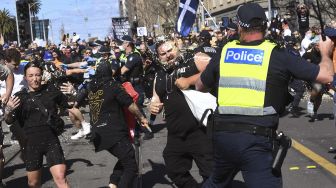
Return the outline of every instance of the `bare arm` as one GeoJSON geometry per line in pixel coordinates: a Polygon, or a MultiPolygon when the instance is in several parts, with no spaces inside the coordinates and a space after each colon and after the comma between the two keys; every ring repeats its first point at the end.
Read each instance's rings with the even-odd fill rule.
{"type": "Polygon", "coordinates": [[[176,86],[180,88],[181,89],[187,89],[191,86],[189,85],[195,85],[202,72],[203,72],[210,61],[211,58],[206,54],[200,52],[200,53],[195,54],[194,58],[195,64],[199,72],[199,73],[196,74],[187,78],[180,78],[175,81],[176,86]]]}
{"type": "Polygon", "coordinates": [[[147,124],[149,124],[147,119],[146,118],[141,112],[137,105],[135,104],[137,103],[132,103],[128,108],[129,111],[136,116],[137,119],[141,122],[142,126],[146,127],[150,126],[147,124]]]}
{"type": "Polygon", "coordinates": [[[319,82],[324,83],[328,83],[333,81],[334,71],[333,62],[331,58],[332,52],[334,48],[334,45],[330,38],[326,37],[326,41],[320,40],[319,46],[321,55],[321,61],[319,65],[320,66],[320,70],[316,79],[319,82]]]}
{"type": "Polygon", "coordinates": [[[5,93],[3,97],[2,95],[2,101],[5,105],[9,99],[9,98],[11,95],[13,89],[14,83],[14,76],[12,72],[10,72],[7,77],[6,82],[5,80],[6,84],[6,93],[5,93]]]}
{"type": "Polygon", "coordinates": [[[129,71],[129,69],[125,66],[124,65],[121,69],[121,74],[124,75],[125,73],[129,71]]]}
{"type": "Polygon", "coordinates": [[[196,89],[196,90],[201,91],[206,91],[207,87],[205,86],[201,80],[200,76],[198,80],[197,80],[195,85],[196,89]]]}
{"type": "Polygon", "coordinates": [[[156,78],[155,79],[153,85],[154,85],[153,90],[153,94],[150,105],[149,104],[149,109],[151,113],[152,114],[156,115],[160,113],[161,112],[163,107],[163,103],[161,103],[161,101],[155,90],[156,78]]]}

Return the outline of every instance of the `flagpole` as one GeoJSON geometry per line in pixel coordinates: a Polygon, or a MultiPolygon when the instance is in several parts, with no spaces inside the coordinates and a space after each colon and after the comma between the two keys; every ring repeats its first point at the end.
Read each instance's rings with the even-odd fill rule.
{"type": "MultiPolygon", "coordinates": [[[[200,2],[202,6],[207,13],[211,18],[213,22],[217,29],[219,29],[217,24],[216,23],[214,19],[204,5],[203,1],[201,0],[200,1],[200,2]]],[[[202,12],[203,12],[203,11],[202,10],[202,12]]],[[[203,22],[203,24],[204,24],[204,23],[203,22]]]]}

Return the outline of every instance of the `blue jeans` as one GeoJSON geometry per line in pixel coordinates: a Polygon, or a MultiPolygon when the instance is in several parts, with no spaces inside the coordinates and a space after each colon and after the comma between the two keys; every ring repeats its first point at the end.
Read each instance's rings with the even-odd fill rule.
{"type": "Polygon", "coordinates": [[[247,187],[252,188],[277,188],[282,187],[282,180],[281,176],[277,176],[272,173],[272,142],[269,138],[240,132],[228,132],[221,131],[213,133],[214,155],[214,159],[215,161],[213,173],[203,185],[202,188],[217,188],[230,187],[234,177],[240,171],[241,171],[247,187]]]}

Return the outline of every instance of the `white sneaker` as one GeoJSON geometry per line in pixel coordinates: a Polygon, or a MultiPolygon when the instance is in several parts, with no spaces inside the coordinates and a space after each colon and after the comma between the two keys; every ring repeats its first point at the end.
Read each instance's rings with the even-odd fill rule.
{"type": "Polygon", "coordinates": [[[85,136],[83,129],[80,129],[77,134],[74,135],[70,137],[72,141],[73,140],[77,140],[85,136]]]}
{"type": "Polygon", "coordinates": [[[86,135],[90,133],[91,132],[91,128],[90,123],[84,122],[83,121],[82,126],[83,134],[86,135]]]}

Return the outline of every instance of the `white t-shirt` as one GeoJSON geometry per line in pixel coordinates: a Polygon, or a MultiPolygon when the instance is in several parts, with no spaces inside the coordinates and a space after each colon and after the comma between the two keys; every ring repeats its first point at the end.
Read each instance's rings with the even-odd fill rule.
{"type": "MultiPolygon", "coordinates": [[[[24,78],[24,71],[22,66],[18,66],[20,67],[16,70],[13,70],[14,80],[14,84],[12,94],[13,95],[17,92],[22,90],[22,88],[27,88],[27,84],[25,79],[24,78]]],[[[1,95],[5,94],[6,90],[6,83],[5,81],[1,81],[0,84],[0,93],[1,95]]]]}
{"type": "Polygon", "coordinates": [[[283,34],[284,38],[286,36],[291,36],[291,31],[288,27],[286,30],[285,28],[283,34]]]}

